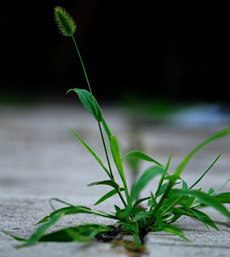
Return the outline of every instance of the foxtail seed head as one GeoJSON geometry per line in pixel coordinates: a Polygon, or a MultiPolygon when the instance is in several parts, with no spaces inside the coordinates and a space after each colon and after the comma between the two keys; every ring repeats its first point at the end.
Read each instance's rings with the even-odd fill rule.
{"type": "Polygon", "coordinates": [[[69,37],[73,36],[73,35],[76,30],[76,25],[73,19],[64,9],[64,8],[57,6],[56,8],[55,6],[54,12],[55,20],[62,35],[69,37]]]}

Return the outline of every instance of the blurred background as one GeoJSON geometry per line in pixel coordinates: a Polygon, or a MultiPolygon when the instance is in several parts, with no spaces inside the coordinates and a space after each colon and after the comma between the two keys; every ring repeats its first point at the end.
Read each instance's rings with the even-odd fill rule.
{"type": "MultiPolygon", "coordinates": [[[[152,156],[161,163],[166,163],[169,155],[173,152],[172,168],[176,167],[181,159],[208,136],[230,125],[229,84],[229,9],[223,4],[194,4],[176,5],[163,2],[141,1],[69,0],[41,1],[36,3],[25,1],[15,2],[3,1],[0,6],[0,29],[1,33],[0,50],[1,63],[0,84],[0,193],[28,193],[57,195],[57,192],[68,195],[71,187],[74,194],[81,193],[81,187],[74,186],[76,181],[82,185],[89,183],[88,178],[97,181],[98,168],[88,156],[81,144],[77,141],[67,128],[68,125],[81,136],[103,158],[103,150],[99,141],[97,128],[92,117],[82,106],[74,93],[66,94],[67,90],[75,87],[88,89],[80,61],[71,38],[61,36],[54,21],[54,7],[58,5],[64,7],[73,17],[77,24],[75,37],[82,56],[93,92],[101,107],[105,118],[111,130],[118,138],[123,154],[136,148],[152,156]]],[[[229,142],[225,137],[221,143],[199,157],[190,167],[189,176],[197,176],[193,168],[198,171],[205,170],[218,155],[226,150],[222,168],[217,168],[218,172],[229,172],[229,142]]],[[[135,165],[129,169],[137,170],[135,165]]],[[[219,184],[218,177],[215,182],[219,184]]]]}
{"type": "Polygon", "coordinates": [[[127,1],[117,2],[101,0],[91,0],[51,1],[40,1],[39,4],[29,3],[25,1],[12,4],[5,1],[0,5],[0,20],[1,42],[0,53],[2,66],[0,81],[1,91],[0,98],[1,104],[10,103],[26,103],[30,102],[65,98],[65,92],[72,87],[87,88],[83,72],[71,38],[67,38],[60,35],[54,22],[53,13],[54,6],[61,5],[72,15],[78,26],[75,35],[89,78],[95,96],[102,101],[109,102],[132,99],[148,100],[159,99],[176,102],[194,102],[229,103],[229,95],[228,91],[229,81],[229,38],[229,17],[226,6],[217,5],[192,6],[188,4],[184,6],[168,5],[158,3],[154,4],[127,1]]]}

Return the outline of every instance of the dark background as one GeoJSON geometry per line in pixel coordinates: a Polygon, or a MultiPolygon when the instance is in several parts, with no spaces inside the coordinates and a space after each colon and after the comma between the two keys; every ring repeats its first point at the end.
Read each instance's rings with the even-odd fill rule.
{"type": "Polygon", "coordinates": [[[53,10],[56,5],[62,6],[72,15],[78,26],[75,38],[78,44],[94,94],[97,98],[112,102],[118,100],[123,96],[136,95],[143,99],[148,98],[165,98],[177,101],[190,101],[229,102],[229,39],[229,17],[227,6],[221,5],[174,5],[169,6],[167,2],[141,1],[77,0],[73,1],[46,1],[18,3],[2,3],[0,7],[0,23],[1,41],[0,45],[1,69],[1,76],[0,80],[1,92],[0,101],[15,100],[29,101],[27,99],[45,99],[64,98],[66,90],[75,87],[88,89],[83,73],[72,39],[60,35],[54,22],[53,10]]]}

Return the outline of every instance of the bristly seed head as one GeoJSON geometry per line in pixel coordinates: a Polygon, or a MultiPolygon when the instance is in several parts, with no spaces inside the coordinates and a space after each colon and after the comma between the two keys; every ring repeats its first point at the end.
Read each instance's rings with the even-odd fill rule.
{"type": "Polygon", "coordinates": [[[62,35],[70,37],[72,37],[74,33],[76,30],[76,25],[73,19],[64,9],[64,8],[57,6],[54,10],[55,20],[62,35]]]}

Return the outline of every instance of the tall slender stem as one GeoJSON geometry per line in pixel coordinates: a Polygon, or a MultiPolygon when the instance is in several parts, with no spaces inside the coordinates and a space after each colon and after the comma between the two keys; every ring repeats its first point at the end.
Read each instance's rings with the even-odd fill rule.
{"type": "Polygon", "coordinates": [[[92,99],[93,103],[94,103],[94,107],[96,114],[98,114],[97,111],[95,101],[93,97],[93,96],[90,84],[88,78],[84,65],[83,61],[81,57],[81,55],[76,42],[74,36],[72,36],[73,41],[75,46],[80,60],[85,76],[87,83],[92,99]]]}
{"type": "Polygon", "coordinates": [[[103,144],[106,157],[109,168],[110,173],[112,178],[114,179],[114,176],[113,175],[111,166],[109,158],[107,149],[104,138],[101,126],[101,124],[102,123],[98,122],[99,129],[103,144]]]}
{"type": "MultiPolygon", "coordinates": [[[[112,168],[111,167],[109,158],[107,149],[104,138],[101,126],[101,124],[102,123],[98,122],[100,132],[104,148],[106,156],[106,157],[108,164],[110,172],[111,178],[114,182],[115,180],[112,172],[112,168]]],[[[119,189],[117,189],[117,192],[119,196],[125,207],[127,207],[127,205],[119,189]]]]}
{"type": "Polygon", "coordinates": [[[81,57],[80,52],[79,50],[76,42],[74,36],[72,36],[73,41],[77,51],[81,64],[84,72],[87,83],[91,94],[92,96],[92,92],[88,78],[84,65],[83,61],[81,57]]]}
{"type": "MultiPolygon", "coordinates": [[[[92,91],[91,88],[86,71],[84,65],[83,61],[81,57],[80,52],[78,48],[77,44],[73,35],[72,34],[72,38],[75,46],[81,63],[85,76],[90,93],[93,101],[96,114],[97,114],[97,111],[95,101],[93,97],[92,91]]],[[[100,122],[98,122],[100,132],[102,141],[103,143],[105,153],[109,168],[111,177],[112,180],[115,181],[112,171],[110,163],[107,149],[104,138],[100,122]]],[[[117,189],[118,194],[120,197],[125,207],[127,206],[127,205],[119,189],[117,189]]]]}

